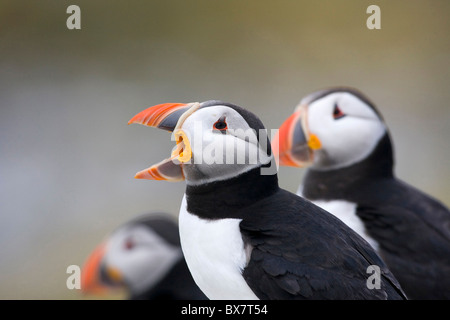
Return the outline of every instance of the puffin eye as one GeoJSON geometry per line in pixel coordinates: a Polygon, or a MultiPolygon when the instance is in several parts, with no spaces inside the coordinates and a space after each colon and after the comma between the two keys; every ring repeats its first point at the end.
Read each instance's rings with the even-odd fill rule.
{"type": "Polygon", "coordinates": [[[333,114],[333,118],[336,120],[341,118],[345,116],[345,115],[338,106],[339,105],[335,104],[333,114]]]}
{"type": "Polygon", "coordinates": [[[213,129],[214,131],[218,131],[224,134],[226,134],[226,131],[228,128],[225,116],[224,116],[220,118],[213,124],[213,129]]]}
{"type": "Polygon", "coordinates": [[[130,250],[134,248],[136,244],[135,243],[133,240],[134,239],[129,238],[125,240],[124,246],[126,250],[130,250]]]}

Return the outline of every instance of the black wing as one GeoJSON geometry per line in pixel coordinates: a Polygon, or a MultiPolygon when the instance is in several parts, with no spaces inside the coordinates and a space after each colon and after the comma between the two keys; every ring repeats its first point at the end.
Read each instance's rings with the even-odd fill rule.
{"type": "Polygon", "coordinates": [[[337,218],[306,200],[284,190],[280,190],[273,196],[255,204],[253,210],[258,211],[258,215],[248,216],[240,224],[244,239],[253,248],[249,262],[243,273],[244,278],[258,297],[262,299],[404,299],[405,297],[398,283],[379,256],[375,252],[369,244],[337,218]],[[369,289],[368,282],[372,274],[366,271],[370,265],[378,266],[381,273],[380,288],[369,289]]]}
{"type": "Polygon", "coordinates": [[[395,275],[410,298],[415,299],[450,299],[450,246],[450,242],[436,229],[432,228],[417,215],[406,208],[386,205],[378,208],[363,206],[358,207],[357,214],[364,218],[367,231],[379,243],[379,253],[395,275]]]}
{"type": "Polygon", "coordinates": [[[368,234],[379,243],[379,253],[401,284],[408,296],[413,299],[450,299],[450,237],[450,212],[443,204],[415,188],[399,180],[393,179],[375,182],[370,184],[360,191],[372,196],[358,201],[357,214],[364,222],[368,234]],[[384,190],[381,192],[375,190],[384,190]]]}

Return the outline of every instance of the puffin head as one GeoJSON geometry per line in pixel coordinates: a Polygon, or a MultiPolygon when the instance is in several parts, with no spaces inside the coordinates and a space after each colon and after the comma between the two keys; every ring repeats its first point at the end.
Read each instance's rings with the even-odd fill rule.
{"type": "Polygon", "coordinates": [[[197,185],[217,181],[229,179],[258,167],[267,166],[273,160],[270,144],[266,134],[264,126],[258,117],[246,110],[230,103],[214,100],[200,103],[167,103],[154,106],[140,112],[130,120],[128,124],[135,123],[167,130],[172,132],[172,138],[176,143],[170,158],[137,173],[135,177],[141,179],[177,181],[186,180],[188,185],[197,185]]]}
{"type": "Polygon", "coordinates": [[[158,283],[182,257],[181,247],[178,232],[178,225],[165,214],[152,214],[137,218],[121,226],[116,230],[90,254],[83,267],[81,274],[81,289],[84,294],[103,294],[116,289],[127,289],[131,295],[137,295],[148,290],[158,283]]]}
{"type": "Polygon", "coordinates": [[[371,101],[360,92],[352,88],[331,88],[312,93],[302,99],[292,115],[280,126],[279,130],[272,143],[272,148],[275,155],[279,160],[279,165],[298,167],[309,166],[314,169],[323,171],[337,169],[350,166],[363,160],[373,152],[383,137],[388,137],[388,131],[381,115],[371,101]]]}

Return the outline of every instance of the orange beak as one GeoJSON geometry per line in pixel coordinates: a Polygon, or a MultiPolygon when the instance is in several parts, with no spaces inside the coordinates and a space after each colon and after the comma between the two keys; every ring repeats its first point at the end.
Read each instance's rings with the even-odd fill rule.
{"type": "Polygon", "coordinates": [[[320,141],[317,136],[309,132],[307,125],[307,106],[301,105],[295,111],[292,115],[285,120],[272,140],[272,148],[275,159],[278,159],[279,165],[283,166],[302,167],[309,165],[313,160],[315,150],[320,148],[320,141]]]}
{"type": "Polygon", "coordinates": [[[88,258],[83,267],[81,273],[81,289],[84,294],[104,294],[109,290],[106,286],[102,284],[100,277],[100,269],[102,260],[105,252],[105,248],[106,244],[102,243],[94,249],[94,250],[88,258]]]}
{"type": "Polygon", "coordinates": [[[135,123],[147,126],[154,127],[169,131],[173,131],[178,121],[182,114],[188,110],[191,106],[187,104],[181,103],[165,103],[163,104],[155,105],[140,112],[133,117],[128,121],[128,125],[129,124],[135,123]]]}
{"type": "Polygon", "coordinates": [[[139,172],[134,177],[140,179],[176,181],[180,181],[184,180],[184,175],[182,169],[182,164],[190,161],[192,153],[189,141],[185,132],[180,128],[185,119],[196,110],[200,107],[200,103],[192,103],[188,104],[180,103],[166,103],[151,107],[142,111],[129,120],[128,124],[135,123],[158,128],[172,132],[175,131],[174,135],[176,140],[177,145],[174,149],[170,158],[166,159],[161,162],[139,172]]]}

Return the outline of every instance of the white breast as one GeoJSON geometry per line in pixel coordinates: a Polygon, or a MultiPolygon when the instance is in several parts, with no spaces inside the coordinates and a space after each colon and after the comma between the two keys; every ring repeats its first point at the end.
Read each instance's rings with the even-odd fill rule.
{"type": "Polygon", "coordinates": [[[247,263],[247,257],[239,227],[240,219],[224,219],[213,221],[202,219],[197,216],[190,213],[186,210],[186,196],[184,196],[180,210],[179,221],[180,236],[182,248],[187,264],[196,283],[209,299],[229,300],[240,299],[254,300],[258,298],[249,287],[243,277],[242,272],[247,263]]]}
{"type": "MultiPolygon", "coordinates": [[[[317,200],[313,201],[313,203],[331,213],[342,221],[356,232],[362,237],[378,252],[379,246],[378,242],[368,234],[364,224],[362,220],[357,216],[356,212],[357,204],[350,202],[342,200],[330,200],[332,201],[317,200]]],[[[302,196],[302,187],[299,187],[297,194],[302,196]]]]}

